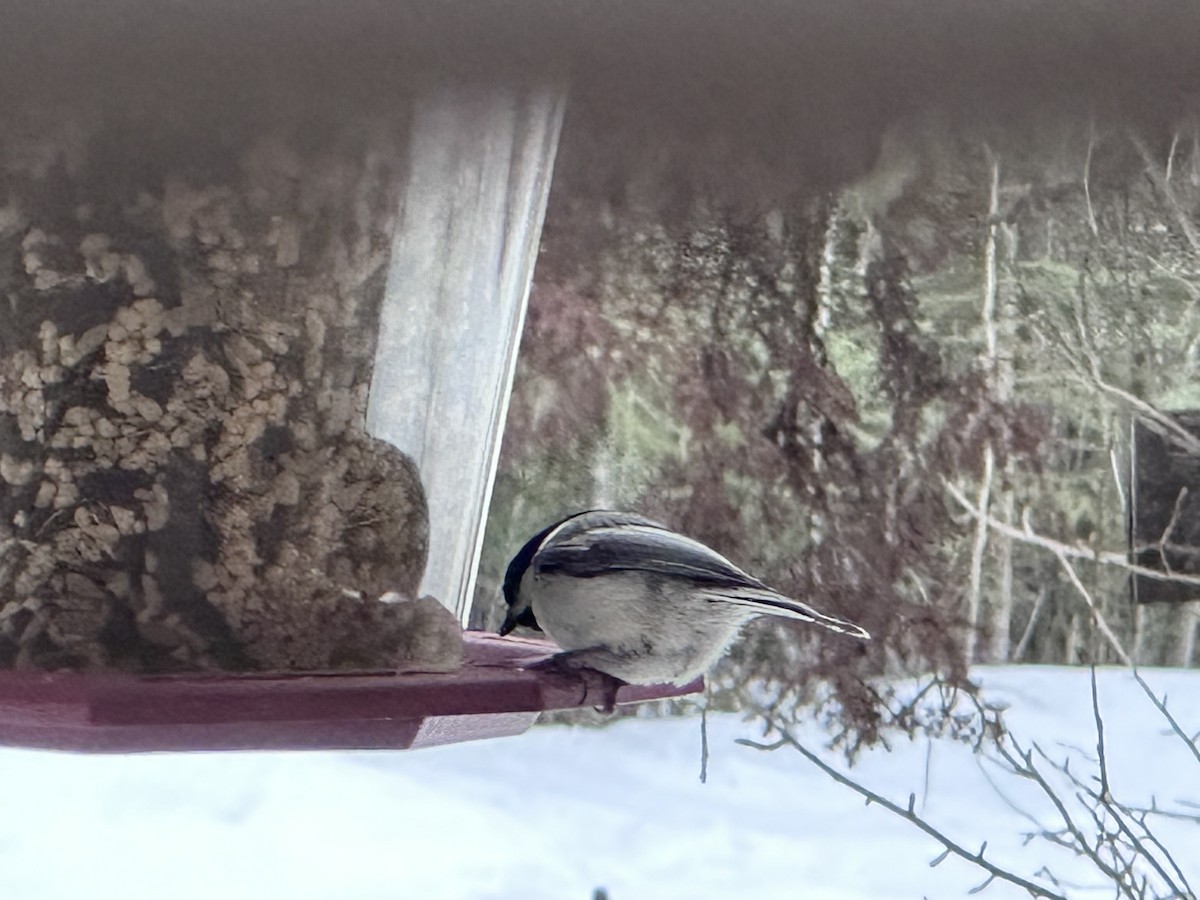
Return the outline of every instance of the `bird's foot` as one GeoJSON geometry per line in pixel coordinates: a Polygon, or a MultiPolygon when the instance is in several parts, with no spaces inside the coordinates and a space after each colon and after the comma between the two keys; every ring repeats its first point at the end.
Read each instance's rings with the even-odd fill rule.
{"type": "Polygon", "coordinates": [[[590,701],[593,708],[600,712],[607,714],[614,712],[618,690],[626,685],[625,681],[590,667],[587,662],[587,650],[581,651],[566,651],[527,666],[527,669],[539,671],[581,685],[583,689],[580,704],[590,701]]]}

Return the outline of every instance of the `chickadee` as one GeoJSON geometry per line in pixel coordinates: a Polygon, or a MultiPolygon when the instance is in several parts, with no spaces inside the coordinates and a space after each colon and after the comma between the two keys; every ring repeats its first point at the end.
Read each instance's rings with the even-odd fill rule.
{"type": "Polygon", "coordinates": [[[543,631],[567,652],[552,659],[560,666],[592,669],[632,684],[672,683],[682,685],[702,674],[719,659],[745,622],[765,614],[811,622],[861,639],[870,639],[865,629],[777,593],[704,545],[639,515],[609,511],[588,511],[561,520],[535,534],[510,561],[502,590],[509,608],[499,634],[506,635],[519,625],[543,631]]]}

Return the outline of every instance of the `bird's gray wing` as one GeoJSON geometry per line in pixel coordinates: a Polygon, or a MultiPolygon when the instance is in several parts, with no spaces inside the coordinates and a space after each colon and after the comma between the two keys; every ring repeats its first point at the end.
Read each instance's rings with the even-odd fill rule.
{"type": "Polygon", "coordinates": [[[831,630],[869,639],[870,635],[858,625],[820,611],[802,602],[776,592],[705,545],[637,516],[611,513],[589,513],[569,521],[571,525],[549,535],[534,558],[533,564],[537,573],[552,573],[581,578],[589,578],[620,571],[633,571],[691,582],[699,596],[741,607],[751,615],[771,615],[811,622],[831,630]]]}
{"type": "Polygon", "coordinates": [[[640,517],[629,516],[623,521],[607,518],[587,527],[552,534],[536,555],[534,564],[538,572],[562,574],[582,578],[590,578],[617,571],[639,571],[652,575],[685,579],[701,587],[720,589],[754,588],[767,590],[761,582],[738,568],[722,556],[699,542],[666,529],[640,517]]]}

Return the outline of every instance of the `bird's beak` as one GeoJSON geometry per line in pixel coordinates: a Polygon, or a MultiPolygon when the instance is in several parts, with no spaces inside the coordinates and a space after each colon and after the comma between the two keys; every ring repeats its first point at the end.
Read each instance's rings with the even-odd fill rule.
{"type": "Polygon", "coordinates": [[[505,619],[499,630],[499,636],[506,636],[516,628],[517,624],[517,618],[514,614],[512,608],[510,607],[505,619]]]}

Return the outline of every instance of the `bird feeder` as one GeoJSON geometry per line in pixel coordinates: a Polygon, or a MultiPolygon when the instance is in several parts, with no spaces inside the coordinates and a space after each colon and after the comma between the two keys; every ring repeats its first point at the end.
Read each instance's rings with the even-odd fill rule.
{"type": "MultiPolygon", "coordinates": [[[[519,669],[546,647],[509,651],[486,639],[462,637],[563,108],[563,86],[546,73],[521,78],[449,69],[420,48],[451,33],[408,10],[380,22],[393,40],[367,40],[365,10],[295,7],[284,22],[260,9],[220,3],[184,7],[117,1],[100,8],[0,12],[0,653],[0,740],[10,744],[88,750],[413,746],[520,731],[540,709],[588,704],[584,692],[519,669]]],[[[678,694],[678,690],[628,692],[619,700],[678,694]]]]}

